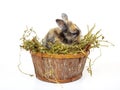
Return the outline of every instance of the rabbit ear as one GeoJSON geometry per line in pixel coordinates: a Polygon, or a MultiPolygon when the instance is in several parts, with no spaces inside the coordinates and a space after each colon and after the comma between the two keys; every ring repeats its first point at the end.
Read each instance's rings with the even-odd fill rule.
{"type": "Polygon", "coordinates": [[[66,31],[68,27],[67,27],[66,23],[62,20],[60,19],[56,19],[56,22],[61,29],[61,30],[66,31]]]}
{"type": "Polygon", "coordinates": [[[67,14],[63,13],[61,15],[62,19],[66,22],[68,21],[68,17],[67,14]]]}

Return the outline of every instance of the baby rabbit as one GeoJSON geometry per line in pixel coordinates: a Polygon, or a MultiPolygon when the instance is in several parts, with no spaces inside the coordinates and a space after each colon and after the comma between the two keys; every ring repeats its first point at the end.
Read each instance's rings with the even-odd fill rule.
{"type": "Polygon", "coordinates": [[[61,17],[63,18],[61,19],[56,19],[56,22],[58,25],[59,26],[50,30],[49,31],[45,37],[42,42],[44,46],[47,46],[45,47],[50,48],[50,44],[48,43],[53,43],[57,42],[65,44],[79,43],[80,39],[80,35],[81,31],[78,27],[78,26],[73,23],[72,22],[68,20],[68,16],[64,13],[62,13],[61,17]]]}

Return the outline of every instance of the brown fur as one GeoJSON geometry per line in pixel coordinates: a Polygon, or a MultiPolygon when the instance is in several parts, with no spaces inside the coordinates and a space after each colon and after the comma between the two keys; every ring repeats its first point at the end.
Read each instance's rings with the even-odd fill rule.
{"type": "Polygon", "coordinates": [[[43,45],[49,48],[50,48],[49,44],[47,43],[51,42],[49,43],[53,43],[57,42],[66,44],[79,43],[80,39],[80,32],[81,32],[79,28],[76,26],[78,25],[76,25],[70,21],[68,21],[68,18],[66,14],[63,15],[62,13],[63,17],[62,15],[63,20],[59,19],[56,19],[56,23],[57,23],[59,27],[54,28],[49,30],[49,31],[43,40],[43,45]]]}

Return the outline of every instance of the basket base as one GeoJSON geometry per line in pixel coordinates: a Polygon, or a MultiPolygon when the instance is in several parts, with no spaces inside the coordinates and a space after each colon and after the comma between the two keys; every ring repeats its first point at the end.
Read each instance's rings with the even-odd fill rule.
{"type": "Polygon", "coordinates": [[[36,75],[36,79],[37,77],[38,79],[46,82],[57,83],[66,83],[75,81],[81,78],[82,77],[82,73],[79,75],[68,79],[62,80],[57,80],[56,78],[56,80],[48,78],[41,77],[36,75]]]}

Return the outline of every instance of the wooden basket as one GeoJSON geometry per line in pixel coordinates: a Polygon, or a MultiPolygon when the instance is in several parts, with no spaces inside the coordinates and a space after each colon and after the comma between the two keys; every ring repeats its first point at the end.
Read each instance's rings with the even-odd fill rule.
{"type": "Polygon", "coordinates": [[[58,83],[65,83],[74,81],[79,79],[80,78],[81,78],[83,70],[85,65],[86,59],[89,54],[89,51],[87,51],[83,54],[84,53],[76,54],[51,54],[35,53],[31,52],[31,54],[34,66],[36,77],[41,80],[49,82],[58,83]]]}

